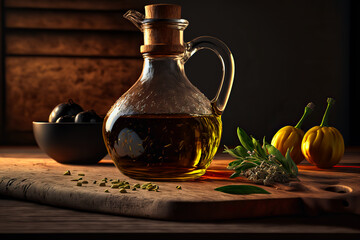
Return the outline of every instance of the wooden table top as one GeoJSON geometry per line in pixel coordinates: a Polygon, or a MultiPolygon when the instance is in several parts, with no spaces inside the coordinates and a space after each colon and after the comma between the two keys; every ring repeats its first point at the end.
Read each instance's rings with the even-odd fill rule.
{"type": "MultiPolygon", "coordinates": [[[[0,196],[0,239],[30,238],[43,239],[62,237],[69,239],[90,239],[102,237],[123,237],[127,238],[146,237],[165,239],[171,238],[176,239],[232,239],[236,237],[259,239],[265,238],[276,239],[287,239],[291,238],[300,239],[308,238],[355,239],[360,239],[360,216],[351,214],[324,214],[317,216],[301,216],[267,217],[226,221],[194,222],[186,222],[166,221],[118,216],[65,209],[12,199],[4,196],[0,196]]],[[[16,147],[0,147],[0,157],[14,157],[26,154],[32,157],[45,157],[39,149],[31,147],[22,148],[16,147]]],[[[341,163],[345,165],[355,165],[360,166],[360,150],[348,149],[341,163]]],[[[220,154],[214,159],[221,159],[225,156],[220,154]]]]}

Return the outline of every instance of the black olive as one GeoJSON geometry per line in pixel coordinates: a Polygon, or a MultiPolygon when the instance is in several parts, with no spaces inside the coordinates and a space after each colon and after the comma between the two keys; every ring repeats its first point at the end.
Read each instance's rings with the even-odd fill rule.
{"type": "Polygon", "coordinates": [[[94,110],[89,110],[91,111],[84,111],[77,114],[75,118],[75,122],[78,123],[89,122],[93,123],[97,122],[101,122],[104,120],[99,116],[98,116],[94,110]]]}
{"type": "Polygon", "coordinates": [[[56,123],[67,122],[74,122],[75,118],[75,116],[65,115],[66,116],[61,116],[61,117],[57,119],[56,123]]]}
{"type": "Polygon", "coordinates": [[[56,106],[52,111],[49,117],[49,122],[56,122],[58,118],[59,118],[66,115],[73,116],[74,116],[80,112],[84,111],[82,107],[79,105],[75,103],[74,103],[72,99],[69,99],[67,103],[62,103],[56,106]]]}

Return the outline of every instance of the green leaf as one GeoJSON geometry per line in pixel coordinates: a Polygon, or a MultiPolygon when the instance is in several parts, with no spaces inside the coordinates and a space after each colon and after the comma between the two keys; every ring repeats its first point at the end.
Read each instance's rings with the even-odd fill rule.
{"type": "Polygon", "coordinates": [[[230,149],[225,146],[224,154],[225,153],[227,153],[233,157],[237,158],[241,157],[241,155],[240,157],[235,149],[230,149]]]}
{"type": "Polygon", "coordinates": [[[288,165],[286,158],[285,158],[277,148],[272,145],[269,144],[267,145],[266,146],[268,153],[275,156],[276,160],[278,160],[281,165],[286,168],[288,165]]]}
{"type": "Polygon", "coordinates": [[[260,164],[254,163],[256,162],[243,161],[242,163],[234,168],[235,170],[241,172],[254,167],[258,166],[260,164]]]}
{"type": "Polygon", "coordinates": [[[237,133],[239,140],[244,148],[248,151],[252,151],[254,150],[254,146],[250,138],[243,129],[242,129],[238,127],[237,129],[237,133]]]}
{"type": "Polygon", "coordinates": [[[235,172],[228,178],[234,178],[240,176],[241,173],[239,172],[235,172]]]}
{"type": "Polygon", "coordinates": [[[236,168],[243,163],[244,159],[238,159],[240,160],[236,160],[234,161],[229,163],[227,168],[230,169],[234,169],[236,168]]]}
{"type": "Polygon", "coordinates": [[[290,176],[291,175],[292,177],[296,177],[298,174],[298,170],[297,166],[293,160],[292,159],[290,155],[291,152],[293,148],[289,149],[288,148],[285,156],[285,157],[289,163],[291,172],[290,176]]]}
{"type": "Polygon", "coordinates": [[[267,156],[267,155],[263,149],[262,148],[260,144],[256,139],[252,137],[252,141],[254,145],[256,152],[262,157],[266,158],[267,156]]]}
{"type": "Polygon", "coordinates": [[[230,194],[244,195],[255,194],[271,194],[271,193],[259,187],[250,185],[226,185],[228,186],[224,186],[214,189],[214,190],[230,194]]]}
{"type": "Polygon", "coordinates": [[[289,156],[285,157],[284,157],[278,149],[272,145],[268,144],[266,146],[269,153],[270,154],[274,155],[279,164],[281,164],[283,168],[290,176],[294,177],[297,175],[298,171],[296,164],[293,161],[290,156],[290,151],[288,148],[286,156],[287,155],[289,156]]]}
{"type": "Polygon", "coordinates": [[[239,145],[240,146],[235,147],[235,149],[234,149],[239,156],[244,157],[249,156],[249,154],[248,154],[246,149],[243,147],[239,145]]]}
{"type": "Polygon", "coordinates": [[[289,162],[291,160],[292,162],[292,159],[290,155],[291,151],[292,151],[293,147],[289,148],[288,147],[285,157],[289,162]]]}
{"type": "Polygon", "coordinates": [[[235,160],[229,163],[228,166],[231,166],[229,167],[234,166],[240,164],[245,160],[242,159],[237,159],[239,160],[235,160]]]}
{"type": "Polygon", "coordinates": [[[264,135],[263,139],[263,143],[262,147],[264,151],[266,154],[266,156],[268,152],[266,146],[267,145],[269,144],[267,143],[265,138],[266,138],[264,135]]]}

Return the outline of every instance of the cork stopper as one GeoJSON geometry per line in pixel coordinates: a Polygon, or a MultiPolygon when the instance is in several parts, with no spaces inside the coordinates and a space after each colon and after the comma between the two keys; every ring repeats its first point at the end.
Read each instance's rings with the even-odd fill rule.
{"type": "Polygon", "coordinates": [[[152,55],[174,55],[182,53],[185,51],[185,48],[183,40],[183,32],[188,24],[187,20],[181,19],[181,6],[173,4],[153,4],[145,6],[145,18],[143,26],[144,38],[144,45],[141,46],[140,51],[143,55],[144,53],[152,55]]]}
{"type": "Polygon", "coordinates": [[[149,5],[145,6],[145,19],[180,19],[181,17],[181,6],[173,4],[151,4],[153,5],[149,5]]]}

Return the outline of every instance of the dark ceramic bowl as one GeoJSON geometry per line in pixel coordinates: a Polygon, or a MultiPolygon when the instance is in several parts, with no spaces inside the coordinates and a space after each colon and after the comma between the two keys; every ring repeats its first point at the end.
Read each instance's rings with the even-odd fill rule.
{"type": "Polygon", "coordinates": [[[100,161],[104,157],[106,156],[107,152],[102,135],[102,123],[66,123],[68,122],[60,123],[38,122],[33,122],[33,130],[36,141],[39,147],[49,156],[60,163],[69,164],[94,164],[100,161]]]}

